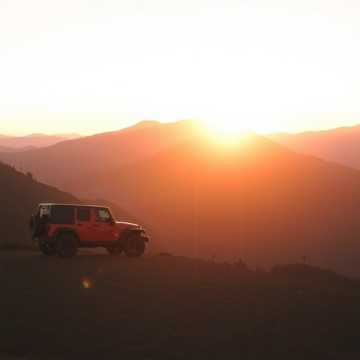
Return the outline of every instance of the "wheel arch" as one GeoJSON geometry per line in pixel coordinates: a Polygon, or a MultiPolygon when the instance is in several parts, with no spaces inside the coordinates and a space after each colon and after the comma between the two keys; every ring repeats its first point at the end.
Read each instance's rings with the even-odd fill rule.
{"type": "Polygon", "coordinates": [[[76,231],[72,228],[65,227],[61,227],[54,232],[53,237],[55,240],[60,236],[64,234],[69,234],[73,235],[76,239],[78,245],[80,245],[80,240],[79,236],[76,231]]]}

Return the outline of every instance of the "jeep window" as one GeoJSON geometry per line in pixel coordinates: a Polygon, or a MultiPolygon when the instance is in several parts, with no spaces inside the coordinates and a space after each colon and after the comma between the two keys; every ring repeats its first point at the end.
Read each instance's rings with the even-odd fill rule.
{"type": "Polygon", "coordinates": [[[52,207],[51,212],[51,223],[56,224],[74,224],[75,222],[75,208],[71,206],[57,205],[52,207]]]}
{"type": "Polygon", "coordinates": [[[78,207],[77,210],[77,220],[81,222],[86,222],[90,221],[90,208],[86,207],[78,207]]]}
{"type": "Polygon", "coordinates": [[[96,221],[99,222],[103,222],[107,223],[111,222],[112,218],[110,213],[109,210],[105,209],[97,209],[95,210],[96,214],[96,221]]]}

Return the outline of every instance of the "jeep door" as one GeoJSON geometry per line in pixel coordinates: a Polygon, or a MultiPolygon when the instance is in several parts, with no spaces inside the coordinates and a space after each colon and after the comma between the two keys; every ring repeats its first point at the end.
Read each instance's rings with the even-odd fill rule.
{"type": "Polygon", "coordinates": [[[116,227],[113,219],[111,214],[109,210],[105,208],[94,208],[94,235],[96,236],[95,240],[101,242],[113,241],[116,240],[116,227]]]}
{"type": "Polygon", "coordinates": [[[95,241],[94,240],[93,231],[91,219],[91,208],[89,207],[84,206],[80,206],[76,208],[76,229],[81,242],[95,241]]]}

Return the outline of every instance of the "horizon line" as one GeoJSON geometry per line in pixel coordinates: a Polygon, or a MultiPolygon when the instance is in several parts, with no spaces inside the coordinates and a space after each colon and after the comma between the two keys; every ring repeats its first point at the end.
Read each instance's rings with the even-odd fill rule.
{"type": "MultiPolygon", "coordinates": [[[[44,131],[38,131],[26,133],[9,133],[0,131],[0,136],[9,137],[19,137],[42,136],[48,136],[65,137],[74,136],[74,138],[88,137],[92,136],[120,131],[125,129],[130,128],[142,123],[147,122],[156,122],[160,124],[165,124],[176,123],[184,121],[200,121],[197,119],[181,119],[172,121],[168,121],[158,120],[153,119],[151,120],[143,120],[135,121],[133,124],[106,130],[102,131],[90,132],[75,131],[63,132],[56,133],[52,132],[51,133],[44,131]]],[[[308,133],[326,132],[329,131],[343,129],[348,129],[360,126],[360,119],[359,122],[352,125],[337,126],[327,127],[321,127],[314,129],[291,130],[281,131],[267,131],[263,132],[250,130],[253,132],[264,136],[269,135],[281,134],[298,135],[308,133]]]]}

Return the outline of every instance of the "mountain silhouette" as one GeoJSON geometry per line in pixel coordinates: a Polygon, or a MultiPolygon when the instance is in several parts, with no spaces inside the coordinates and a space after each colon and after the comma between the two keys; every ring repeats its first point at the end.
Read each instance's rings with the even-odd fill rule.
{"type": "Polygon", "coordinates": [[[357,210],[360,199],[360,173],[353,169],[294,152],[264,137],[252,133],[233,146],[224,146],[206,138],[194,130],[194,123],[185,121],[171,124],[152,124],[65,142],[43,149],[17,154],[8,154],[10,159],[54,185],[67,184],[65,188],[81,198],[103,198],[117,204],[129,213],[134,214],[150,227],[154,248],[186,256],[209,258],[225,261],[243,259],[252,266],[270,266],[274,264],[303,261],[349,274],[360,274],[360,266],[358,262],[360,226],[357,216],[357,210]]]}
{"type": "MultiPolygon", "coordinates": [[[[53,185],[73,193],[72,183],[77,183],[79,178],[90,176],[94,173],[106,171],[119,167],[124,164],[128,164],[153,155],[191,136],[192,121],[184,121],[173,124],[163,124],[153,121],[146,121],[125,129],[62,142],[49,147],[17,153],[0,152],[0,160],[24,171],[31,171],[41,181],[53,185]]],[[[91,193],[84,191],[80,196],[87,197],[93,197],[91,193]]]]}
{"type": "Polygon", "coordinates": [[[281,133],[269,135],[269,138],[277,142],[286,146],[294,151],[318,157],[327,160],[358,169],[360,169],[360,125],[350,127],[345,127],[322,131],[315,131],[296,134],[281,133]]]}
{"type": "Polygon", "coordinates": [[[223,148],[196,138],[175,146],[148,159],[121,168],[112,172],[99,173],[80,182],[79,187],[95,190],[138,216],[152,226],[152,234],[156,245],[168,251],[187,256],[233,260],[241,257],[254,266],[269,266],[277,263],[306,261],[347,273],[360,273],[360,267],[358,263],[360,224],[357,218],[357,210],[360,199],[360,172],[308,156],[297,154],[260,136],[252,135],[234,148],[223,148]]]}

